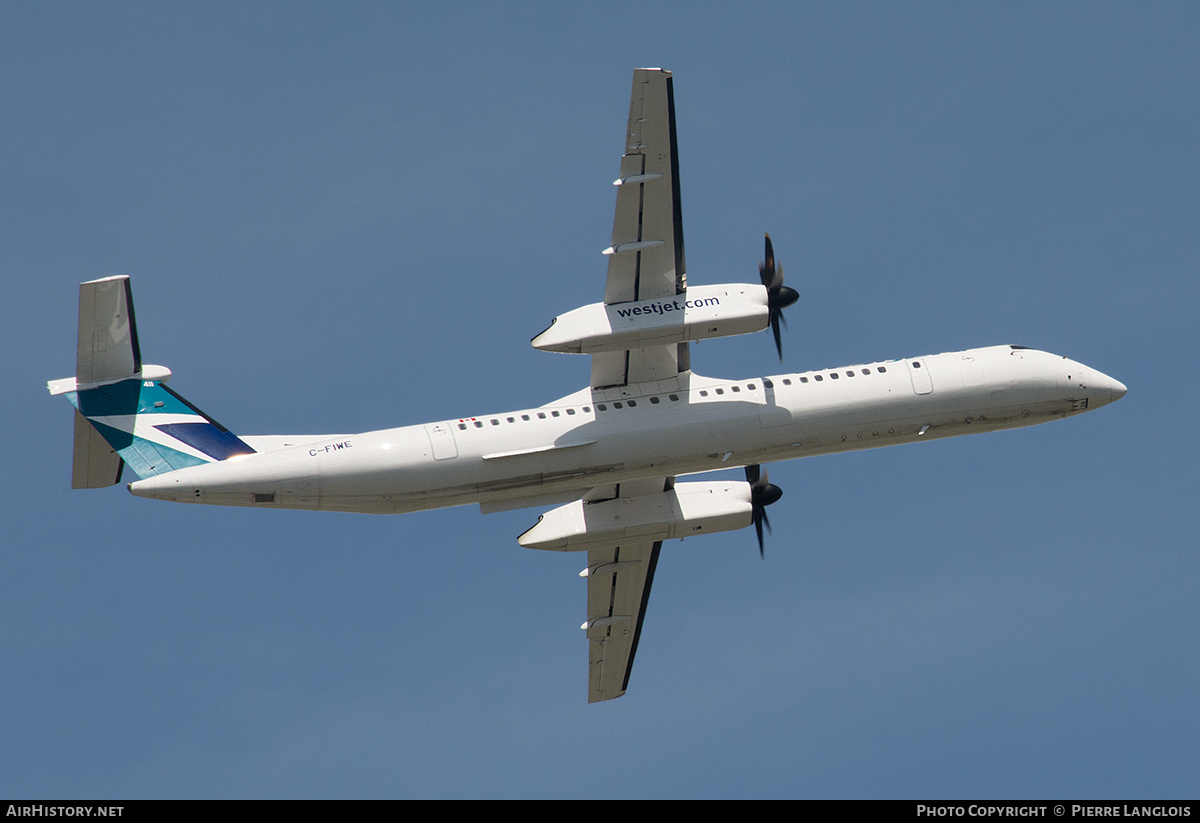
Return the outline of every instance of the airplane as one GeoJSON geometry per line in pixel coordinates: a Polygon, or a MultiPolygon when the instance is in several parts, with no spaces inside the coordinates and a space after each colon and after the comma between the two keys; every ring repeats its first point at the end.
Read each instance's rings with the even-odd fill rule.
{"type": "Polygon", "coordinates": [[[128,276],[107,277],[81,284],[76,376],[47,383],[52,395],[65,394],[75,407],[72,487],[95,488],[117,484],[126,463],[140,477],[127,488],[136,496],[197,504],[395,514],[476,503],[484,513],[531,507],[551,507],[517,541],[526,548],[586,552],[588,703],[625,694],[662,545],[667,540],[754,526],[761,554],[767,507],[782,495],[759,466],[770,462],[1028,426],[1090,411],[1122,398],[1127,388],[1117,380],[1065,357],[1013,344],[736,380],[704,377],[691,370],[689,342],[771,330],[782,362],[780,320],[799,295],[784,284],[768,234],[758,283],[689,285],[686,277],[671,72],[659,68],[634,71],[625,148],[616,182],[616,204],[603,301],[559,315],[531,341],[540,350],[592,355],[589,386],[543,405],[356,434],[289,436],[237,436],[167,386],[171,371],[142,361],[128,276]],[[690,476],[744,467],[744,479],[695,480],[690,476]]]}

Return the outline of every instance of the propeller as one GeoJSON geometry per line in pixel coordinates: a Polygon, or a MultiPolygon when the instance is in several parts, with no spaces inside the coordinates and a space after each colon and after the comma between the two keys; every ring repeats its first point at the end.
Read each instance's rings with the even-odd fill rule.
{"type": "Polygon", "coordinates": [[[765,507],[779,500],[782,495],[782,489],[770,483],[767,473],[760,470],[760,465],[754,464],[745,467],[745,476],[751,487],[752,516],[760,551],[760,556],[765,557],[764,550],[763,528],[764,523],[769,533],[771,529],[765,507]]]}
{"type": "Polygon", "coordinates": [[[780,360],[782,363],[782,352],[780,322],[783,318],[782,310],[796,302],[799,297],[798,291],[783,285],[783,273],[782,266],[777,266],[774,256],[772,243],[769,234],[765,234],[764,262],[759,265],[761,284],[767,288],[768,294],[769,319],[780,360]]]}

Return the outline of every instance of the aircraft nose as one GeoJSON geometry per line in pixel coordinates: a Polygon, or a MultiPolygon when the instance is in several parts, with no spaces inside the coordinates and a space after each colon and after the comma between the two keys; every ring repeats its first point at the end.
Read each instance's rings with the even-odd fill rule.
{"type": "Polygon", "coordinates": [[[1120,399],[1127,393],[1127,388],[1123,383],[1096,370],[1094,384],[1098,390],[1097,406],[1106,405],[1120,399]]]}

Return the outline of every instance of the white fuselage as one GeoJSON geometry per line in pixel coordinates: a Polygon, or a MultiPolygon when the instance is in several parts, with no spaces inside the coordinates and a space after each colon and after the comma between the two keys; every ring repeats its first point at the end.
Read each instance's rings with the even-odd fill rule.
{"type": "Polygon", "coordinates": [[[378,513],[397,513],[475,503],[487,511],[566,502],[594,489],[645,478],[671,476],[1030,425],[1104,406],[1126,393],[1119,381],[1064,357],[1022,347],[995,347],[762,378],[719,380],[687,374],[656,384],[583,390],[538,408],[350,435],[303,439],[302,443],[156,476],[130,484],[133,494],[187,503],[378,513]]]}

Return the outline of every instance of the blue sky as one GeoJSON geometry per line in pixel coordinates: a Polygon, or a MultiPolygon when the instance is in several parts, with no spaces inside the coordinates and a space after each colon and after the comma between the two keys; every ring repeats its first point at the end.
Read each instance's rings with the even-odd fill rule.
{"type": "MultiPolygon", "coordinates": [[[[500,4],[6,2],[0,9],[0,277],[13,301],[0,411],[11,435],[0,493],[0,795],[43,797],[1196,797],[1200,760],[1195,391],[1200,11],[1185,3],[500,4]],[[765,230],[802,300],[791,311],[784,366],[800,370],[1006,342],[1068,354],[1125,382],[1128,397],[1091,415],[1019,431],[769,466],[783,493],[763,562],[750,530],[665,546],[628,695],[588,707],[580,557],[519,548],[536,509],[484,516],[474,507],[389,517],[172,506],[114,490],[70,491],[71,408],[43,385],[73,372],[78,282],[123,272],[132,276],[144,358],[174,370],[172,386],[239,434],[350,432],[526,407],[585,385],[587,359],[536,352],[527,343],[557,313],[600,299],[632,70],[645,64],[674,70],[688,273],[694,284],[754,279],[765,230]]],[[[695,370],[728,378],[779,372],[769,334],[695,345],[695,370]]]]}

